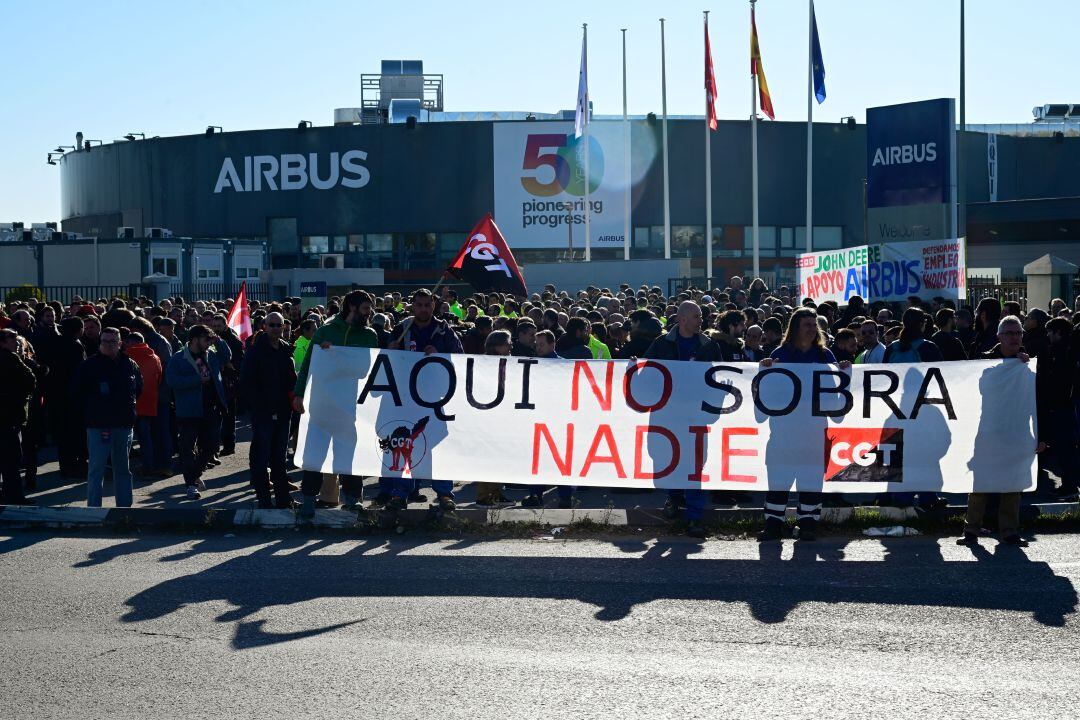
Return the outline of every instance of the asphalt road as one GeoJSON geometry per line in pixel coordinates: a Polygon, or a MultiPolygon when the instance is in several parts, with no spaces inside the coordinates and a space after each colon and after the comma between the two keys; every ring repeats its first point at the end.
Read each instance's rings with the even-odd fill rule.
{"type": "Polygon", "coordinates": [[[799,545],[712,540],[701,545],[684,539],[512,540],[307,536],[293,531],[235,536],[150,535],[120,538],[22,533],[0,536],[0,715],[4,718],[508,718],[871,718],[1076,718],[1077,584],[1080,579],[1080,537],[1047,535],[1023,550],[987,541],[975,552],[940,538],[830,538],[799,545]]]}

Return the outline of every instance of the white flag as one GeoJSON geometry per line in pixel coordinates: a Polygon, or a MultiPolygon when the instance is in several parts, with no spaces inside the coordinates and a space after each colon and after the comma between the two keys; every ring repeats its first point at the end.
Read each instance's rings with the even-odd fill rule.
{"type": "Polygon", "coordinates": [[[588,115],[589,101],[587,77],[587,36],[583,35],[583,39],[580,70],[577,102],[575,116],[575,137],[581,138],[589,121],[588,115]]]}

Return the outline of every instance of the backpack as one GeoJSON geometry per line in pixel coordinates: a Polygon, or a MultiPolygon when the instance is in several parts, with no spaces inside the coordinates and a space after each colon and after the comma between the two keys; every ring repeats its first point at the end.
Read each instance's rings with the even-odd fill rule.
{"type": "Polygon", "coordinates": [[[893,342],[887,349],[885,357],[882,359],[887,363],[918,363],[924,361],[919,351],[919,347],[924,341],[921,337],[912,342],[911,346],[906,350],[901,349],[899,340],[893,342]]]}

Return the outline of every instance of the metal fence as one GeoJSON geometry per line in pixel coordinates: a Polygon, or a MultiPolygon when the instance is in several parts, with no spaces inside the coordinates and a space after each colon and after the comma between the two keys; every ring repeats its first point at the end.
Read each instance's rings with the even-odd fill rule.
{"type": "MultiPolygon", "coordinates": [[[[186,287],[183,283],[173,283],[170,287],[170,295],[183,297],[187,301],[214,301],[228,299],[234,299],[239,292],[241,286],[240,282],[232,283],[224,282],[214,283],[198,282],[186,287]]],[[[257,300],[261,302],[272,300],[270,286],[266,283],[256,283],[248,282],[246,286],[246,293],[248,300],[257,300]]]]}
{"type": "Polygon", "coordinates": [[[968,277],[967,282],[967,302],[975,307],[983,298],[993,298],[1003,303],[1010,301],[1019,302],[1025,313],[1027,309],[1027,280],[1019,280],[999,281],[995,278],[989,277],[968,277]]]}
{"type": "Polygon", "coordinates": [[[92,302],[103,300],[108,301],[118,297],[128,300],[147,294],[144,288],[138,284],[98,286],[84,285],[56,286],[41,286],[27,285],[0,287],[0,295],[5,303],[16,301],[57,301],[64,305],[69,305],[76,297],[92,302]]]}

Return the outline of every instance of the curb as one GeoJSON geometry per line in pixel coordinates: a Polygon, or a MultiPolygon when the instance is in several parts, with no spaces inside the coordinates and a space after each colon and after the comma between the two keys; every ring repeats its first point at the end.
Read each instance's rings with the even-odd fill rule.
{"type": "MultiPolygon", "coordinates": [[[[0,526],[69,528],[80,527],[159,527],[196,526],[217,529],[237,527],[291,528],[300,526],[293,510],[265,510],[246,508],[209,507],[166,509],[152,508],[116,508],[0,506],[0,526]]],[[[511,507],[502,509],[460,508],[454,515],[459,522],[488,526],[512,523],[564,526],[582,522],[611,527],[654,527],[671,525],[660,509],[538,509],[511,507]]],[[[821,521],[826,524],[843,524],[860,512],[874,512],[887,520],[899,523],[918,516],[912,508],[880,507],[823,508],[821,521]]],[[[368,526],[356,511],[319,509],[309,527],[332,529],[354,529],[368,526]]],[[[707,509],[703,519],[706,523],[759,521],[763,510],[753,508],[725,509],[707,509]]],[[[1022,511],[1034,515],[1058,516],[1079,510],[1077,503],[1045,503],[1032,505],[1022,511]]],[[[399,524],[403,526],[421,525],[432,516],[427,509],[408,509],[399,514],[399,524]]],[[[962,515],[966,506],[949,506],[945,515],[962,515]]],[[[795,508],[788,508],[787,518],[795,518],[795,508]]]]}

